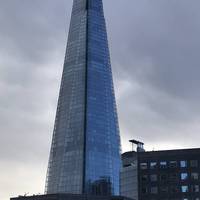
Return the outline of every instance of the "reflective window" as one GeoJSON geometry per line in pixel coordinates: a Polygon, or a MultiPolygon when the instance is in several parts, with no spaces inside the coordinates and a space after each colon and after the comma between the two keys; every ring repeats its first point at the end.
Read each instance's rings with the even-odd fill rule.
{"type": "Polygon", "coordinates": [[[190,167],[198,167],[198,160],[190,160],[190,167]]]}
{"type": "Polygon", "coordinates": [[[158,192],[158,187],[155,186],[150,188],[150,192],[153,194],[157,194],[158,192]]]}
{"type": "Polygon", "coordinates": [[[184,161],[180,161],[180,167],[183,168],[187,167],[187,161],[183,160],[184,161]]]}
{"type": "Polygon", "coordinates": [[[150,174],[150,180],[153,182],[157,181],[157,175],[156,174],[152,174],[151,176],[150,174]]]}
{"type": "Polygon", "coordinates": [[[181,173],[181,180],[187,180],[188,178],[188,173],[181,173]]]}
{"type": "Polygon", "coordinates": [[[156,169],[157,167],[157,162],[150,162],[150,169],[156,169]]]}
{"type": "Polygon", "coordinates": [[[141,177],[141,181],[144,182],[148,181],[148,175],[142,175],[141,177]]]}
{"type": "Polygon", "coordinates": [[[170,161],[169,163],[169,167],[172,168],[176,168],[177,166],[177,161],[170,161]]]}
{"type": "Polygon", "coordinates": [[[188,192],[189,190],[188,186],[186,184],[185,186],[181,186],[181,192],[184,193],[188,192]]]}
{"type": "Polygon", "coordinates": [[[145,161],[144,163],[140,163],[140,169],[145,170],[143,169],[147,169],[147,163],[145,161]]]}
{"type": "Polygon", "coordinates": [[[198,180],[199,178],[199,173],[195,172],[192,172],[191,175],[191,179],[194,180],[198,180]]]}
{"type": "Polygon", "coordinates": [[[161,161],[160,164],[160,168],[167,168],[167,162],[165,161],[161,161]]]}
{"type": "Polygon", "coordinates": [[[192,185],[191,188],[192,192],[196,193],[199,192],[199,185],[192,185]]]}

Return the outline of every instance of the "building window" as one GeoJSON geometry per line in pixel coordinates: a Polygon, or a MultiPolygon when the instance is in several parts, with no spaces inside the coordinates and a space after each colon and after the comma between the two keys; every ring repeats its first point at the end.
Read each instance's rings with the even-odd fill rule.
{"type": "Polygon", "coordinates": [[[157,180],[157,175],[156,174],[152,174],[151,176],[150,174],[150,178],[151,182],[156,182],[157,180]]]}
{"type": "Polygon", "coordinates": [[[181,192],[183,193],[187,193],[189,191],[188,186],[184,185],[186,186],[181,186],[181,192]]]}
{"type": "Polygon", "coordinates": [[[148,192],[148,191],[147,187],[142,187],[142,194],[147,194],[148,192]]]}
{"type": "Polygon", "coordinates": [[[150,169],[156,169],[157,167],[157,162],[150,162],[150,169]]]}
{"type": "Polygon", "coordinates": [[[181,180],[187,180],[188,178],[188,173],[181,173],[181,180]]]}
{"type": "Polygon", "coordinates": [[[151,194],[157,194],[158,192],[158,187],[154,186],[156,187],[151,187],[150,190],[151,194]]]}
{"type": "Polygon", "coordinates": [[[186,168],[187,166],[187,161],[183,160],[184,161],[180,161],[180,167],[182,168],[186,168]]]}
{"type": "Polygon", "coordinates": [[[167,162],[165,161],[161,161],[160,164],[160,168],[167,168],[167,162]]]}
{"type": "Polygon", "coordinates": [[[191,179],[194,180],[198,180],[199,178],[199,174],[196,172],[192,172],[191,175],[191,179]]]}
{"type": "Polygon", "coordinates": [[[140,169],[145,170],[143,169],[147,169],[147,163],[143,162],[144,163],[140,163],[140,169]]]}
{"type": "Polygon", "coordinates": [[[193,167],[198,167],[198,160],[190,160],[190,166],[193,167]]]}
{"type": "Polygon", "coordinates": [[[199,192],[199,185],[192,185],[191,188],[192,192],[196,192],[195,193],[199,192]]]}
{"type": "Polygon", "coordinates": [[[148,180],[148,176],[146,175],[142,175],[141,178],[142,183],[143,182],[147,182],[148,180]]]}
{"type": "Polygon", "coordinates": [[[172,168],[176,168],[177,166],[177,161],[170,161],[169,163],[169,167],[172,168]]]}

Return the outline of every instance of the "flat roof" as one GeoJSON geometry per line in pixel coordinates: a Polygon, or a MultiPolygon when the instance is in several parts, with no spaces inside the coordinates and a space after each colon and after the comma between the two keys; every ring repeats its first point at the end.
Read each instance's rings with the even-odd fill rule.
{"type": "Polygon", "coordinates": [[[131,157],[131,156],[136,154],[142,156],[159,156],[176,155],[181,155],[185,154],[183,155],[190,154],[200,154],[200,148],[192,148],[188,149],[178,149],[164,150],[148,151],[142,152],[138,152],[134,151],[124,152],[122,155],[122,157],[131,157]]]}

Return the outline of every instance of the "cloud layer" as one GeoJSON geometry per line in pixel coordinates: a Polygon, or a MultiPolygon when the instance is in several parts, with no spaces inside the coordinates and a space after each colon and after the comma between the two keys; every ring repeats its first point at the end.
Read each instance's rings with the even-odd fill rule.
{"type": "MultiPolygon", "coordinates": [[[[105,0],[104,4],[108,30],[116,95],[117,99],[123,150],[131,150],[127,140],[134,138],[144,141],[148,150],[157,149],[199,147],[200,97],[199,88],[200,62],[199,58],[200,46],[200,15],[199,10],[200,2],[196,0],[191,1],[185,0],[150,0],[137,0],[116,1],[113,7],[113,0],[105,0]]],[[[71,11],[72,1],[66,0],[55,1],[51,0],[14,0],[0,0],[0,97],[0,159],[0,199],[5,200],[12,196],[28,192],[32,193],[43,192],[45,176],[58,94],[71,11]]]]}

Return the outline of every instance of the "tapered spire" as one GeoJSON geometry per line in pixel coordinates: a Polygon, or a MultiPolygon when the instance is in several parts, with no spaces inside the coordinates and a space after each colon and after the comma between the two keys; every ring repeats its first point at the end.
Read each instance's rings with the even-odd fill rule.
{"type": "Polygon", "coordinates": [[[83,193],[101,195],[114,194],[119,194],[119,180],[120,158],[120,144],[118,123],[110,62],[105,22],[103,10],[102,0],[74,0],[67,46],[57,110],[47,175],[46,188],[46,193],[70,193],[81,194],[83,193]]]}

